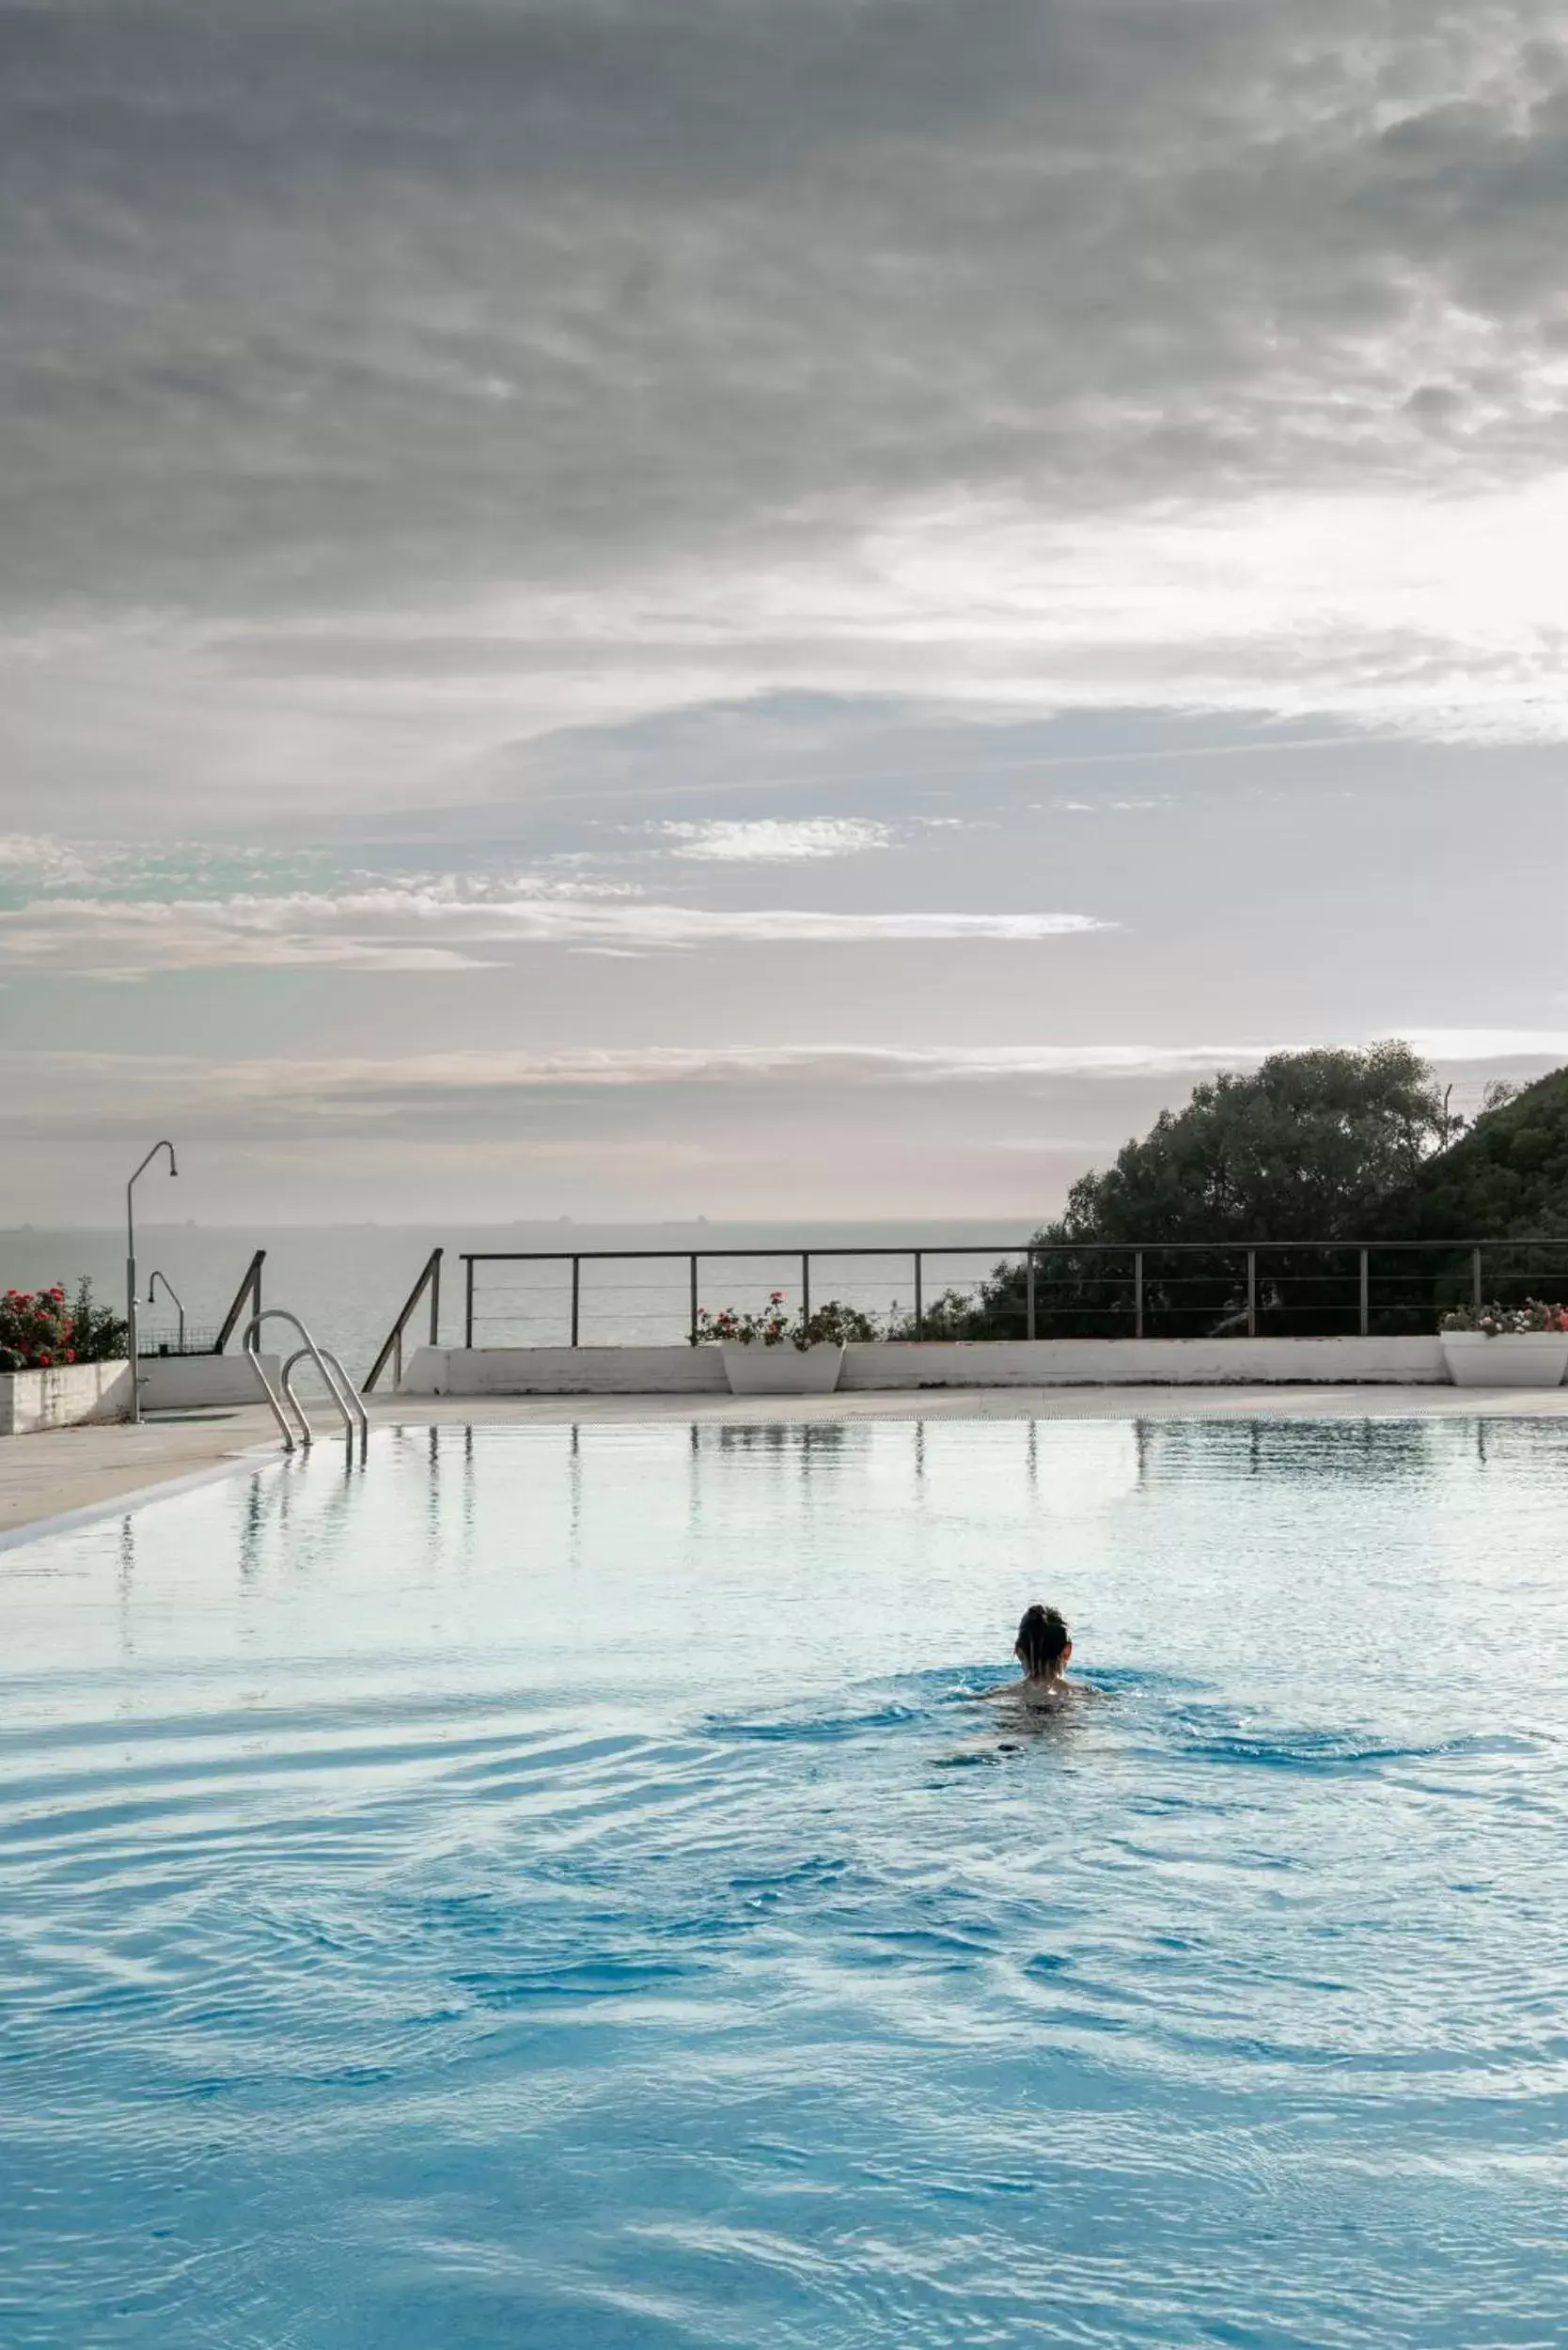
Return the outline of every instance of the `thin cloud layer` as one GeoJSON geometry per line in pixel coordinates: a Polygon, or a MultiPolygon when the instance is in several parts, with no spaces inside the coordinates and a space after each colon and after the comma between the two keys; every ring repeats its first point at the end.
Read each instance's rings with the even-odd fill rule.
{"type": "MultiPolygon", "coordinates": [[[[9,1100],[48,1094],[66,1116],[101,1115],[134,1081],[143,1097],[128,1114],[243,1111],[271,1127],[307,1127],[326,1117],[389,1117],[451,1097],[646,1091],[680,1094],[692,1088],[735,1094],[760,1089],[822,1095],[874,1084],[901,1089],[1003,1088],[1013,1100],[1021,1082],[1059,1080],[1117,1085],[1143,1079],[1182,1088],[1219,1072],[1251,1070],[1271,1054],[1301,1048],[1306,1039],[1165,1044],[1137,1042],[991,1046],[892,1047],[858,1042],[807,1042],[760,1046],[673,1045],[514,1051],[469,1049],[398,1056],[262,1057],[220,1061],[208,1057],[61,1051],[0,1055],[9,1100]]],[[[1548,1066],[1568,1058],[1565,1030],[1435,1031],[1411,1040],[1444,1066],[1466,1068],[1500,1061],[1548,1066]]],[[[1032,1142],[985,1137],[981,1148],[1063,1148],[1060,1138],[1032,1142]]],[[[27,1133],[31,1121],[11,1111],[8,1131],[27,1133]]]]}
{"type": "Polygon", "coordinates": [[[1108,929],[1106,922],[1078,913],[839,912],[794,908],[713,908],[632,900],[559,885],[549,894],[465,893],[452,884],[365,889],[336,895],[295,894],[163,902],[61,897],[33,900],[13,912],[0,911],[0,968],[57,969],[93,978],[126,979],[155,972],[225,966],[323,967],[373,972],[434,972],[478,968],[496,958],[474,950],[529,946],[688,951],[718,946],[895,944],[978,940],[1023,945],[1108,929]]]}
{"type": "Polygon", "coordinates": [[[741,863],[797,862],[855,854],[888,846],[893,837],[889,826],[866,818],[835,818],[667,821],[658,829],[673,843],[673,854],[690,860],[741,863]]]}

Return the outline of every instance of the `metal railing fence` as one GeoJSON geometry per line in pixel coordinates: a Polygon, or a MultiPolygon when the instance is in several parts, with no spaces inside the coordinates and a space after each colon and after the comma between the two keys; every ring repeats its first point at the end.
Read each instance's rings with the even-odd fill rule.
{"type": "Polygon", "coordinates": [[[1415,1334],[1434,1330],[1439,1313],[1464,1301],[1518,1303],[1527,1295],[1568,1289],[1568,1235],[1497,1241],[1398,1241],[1114,1244],[1055,1242],[782,1248],[463,1252],[463,1344],[664,1343],[696,1337],[702,1308],[759,1309],[780,1290],[791,1311],[836,1302],[868,1312],[888,1338],[917,1341],[946,1338],[1168,1337],[1415,1334]]]}
{"type": "Polygon", "coordinates": [[[138,1326],[137,1352],[140,1358],[212,1354],[216,1351],[217,1325],[200,1324],[187,1322],[182,1332],[178,1328],[138,1326]]]}

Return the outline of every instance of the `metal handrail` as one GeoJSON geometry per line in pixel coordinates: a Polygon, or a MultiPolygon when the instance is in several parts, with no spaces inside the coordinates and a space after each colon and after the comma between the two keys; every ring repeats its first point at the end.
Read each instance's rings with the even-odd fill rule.
{"type": "Polygon", "coordinates": [[[844,1242],[804,1248],[789,1243],[761,1243],[742,1246],[662,1249],[656,1248],[459,1252],[461,1261],[537,1261],[541,1262],[707,1259],[753,1259],[774,1257],[899,1257],[1033,1252],[1037,1255],[1101,1252],[1126,1253],[1138,1246],[1151,1252],[1212,1254],[1242,1251],[1250,1246],[1262,1249],[1347,1251],[1359,1249],[1424,1251],[1568,1246],[1568,1232],[1552,1234],[1440,1239],[1224,1239],[1182,1241],[1003,1240],[904,1244],[844,1242]]]}
{"type": "Polygon", "coordinates": [[[351,1445],[357,1427],[361,1461],[368,1457],[368,1418],[337,1354],[330,1349],[308,1344],[296,1350],[282,1367],[280,1373],[281,1389],[298,1417],[305,1420],[304,1410],[292,1385],[292,1373],[303,1360],[311,1359],[325,1372],[328,1390],[345,1419],[345,1431],[351,1445]]]}
{"type": "Polygon", "coordinates": [[[261,1314],[261,1270],[267,1253],[264,1248],[258,1248],[254,1253],[249,1265],[219,1330],[212,1351],[219,1355],[224,1353],[249,1297],[254,1316],[261,1314]]]}
{"type": "Polygon", "coordinates": [[[434,1247],[363,1383],[363,1393],[372,1392],[389,1359],[394,1363],[393,1388],[400,1386],[403,1363],[403,1333],[427,1288],[431,1292],[429,1343],[432,1346],[439,1344],[440,1273],[444,1248],[434,1247]]]}
{"type": "MultiPolygon", "coordinates": [[[[356,1420],[328,1369],[328,1358],[299,1317],[287,1309],[273,1308],[256,1315],[246,1327],[241,1342],[279,1429],[285,1451],[291,1452],[297,1448],[284,1410],[285,1397],[296,1418],[300,1444],[308,1449],[315,1434],[306,1412],[285,1373],[280,1390],[274,1387],[260,1356],[258,1340],[262,1324],[277,1318],[292,1325],[304,1343],[290,1364],[290,1371],[300,1356],[308,1354],[343,1418],[345,1433],[352,1446],[356,1420]]],[[[362,1456],[368,1424],[361,1405],[359,1412],[362,1456]]],[[[337,1364],[337,1374],[347,1387],[346,1375],[337,1364]]]]}
{"type": "MultiPolygon", "coordinates": [[[[1027,1336],[1035,1338],[1037,1319],[1036,1269],[1055,1259],[1100,1255],[1132,1261],[1134,1279],[1134,1337],[1144,1336],[1146,1257],[1233,1257],[1247,1271],[1247,1303],[1234,1323],[1255,1336],[1258,1322],[1260,1261],[1272,1255],[1306,1252],[1356,1258],[1358,1270],[1357,1323],[1363,1336],[1371,1329],[1370,1259],[1389,1254],[1468,1255],[1472,1302],[1481,1304],[1484,1289],[1484,1257],[1488,1252],[1555,1248],[1568,1257],[1568,1234],[1469,1240],[1317,1240],[1129,1242],[1011,1240],[911,1246],[846,1243],[815,1248],[762,1244],[746,1246],[459,1252],[464,1267],[464,1346],[473,1348],[476,1321],[475,1266],[490,1263],[566,1264],[571,1266],[571,1346],[580,1345],[581,1275],[583,1263],[683,1262],[689,1265],[690,1334],[695,1341],[698,1326],[699,1268],[705,1261],[798,1260],[803,1314],[809,1314],[814,1259],[895,1259],[913,1263],[915,1336],[921,1339],[925,1329],[924,1273],[927,1259],[1012,1257],[1025,1262],[1027,1336]]],[[[378,1374],[391,1348],[390,1340],[375,1368],[378,1374]]],[[[417,1298],[417,1290],[400,1318],[406,1320],[417,1298]]]]}
{"type": "MultiPolygon", "coordinates": [[[[262,1317],[257,1317],[242,1338],[242,1351],[248,1358],[278,1429],[285,1452],[292,1453],[296,1449],[296,1439],[285,1412],[283,1395],[274,1386],[257,1348],[251,1341],[262,1317]]],[[[307,1449],[313,1441],[314,1431],[297,1398],[290,1393],[287,1400],[295,1415],[299,1432],[298,1444],[307,1449]]],[[[290,1315],[285,1317],[292,1322],[295,1318],[290,1315]]]]}

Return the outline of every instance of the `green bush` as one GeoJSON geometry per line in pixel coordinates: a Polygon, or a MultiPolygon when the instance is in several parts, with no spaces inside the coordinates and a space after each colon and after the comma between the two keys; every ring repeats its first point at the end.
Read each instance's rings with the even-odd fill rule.
{"type": "Polygon", "coordinates": [[[10,1289],[0,1301],[0,1373],[120,1358],[127,1351],[127,1324],[109,1309],[94,1304],[89,1278],[83,1277],[71,1302],[62,1284],[32,1292],[10,1289]]]}

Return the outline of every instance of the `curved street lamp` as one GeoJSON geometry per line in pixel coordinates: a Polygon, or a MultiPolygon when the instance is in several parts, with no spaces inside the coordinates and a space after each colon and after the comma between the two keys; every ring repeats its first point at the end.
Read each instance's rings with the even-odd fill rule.
{"type": "Polygon", "coordinates": [[[146,1302],[149,1308],[154,1304],[157,1285],[162,1283],[166,1298],[176,1306],[178,1317],[178,1344],[180,1353],[183,1355],[186,1316],[182,1302],[161,1269],[154,1269],[149,1277],[146,1302]]]}
{"type": "Polygon", "coordinates": [[[141,1419],[137,1344],[137,1291],[133,1214],[133,1191],[136,1182],[161,1152],[167,1152],[171,1178],[179,1175],[172,1141],[164,1139],[154,1145],[133,1174],[126,1187],[128,1252],[127,1262],[127,1314],[131,1386],[130,1421],[138,1425],[141,1419]]]}

